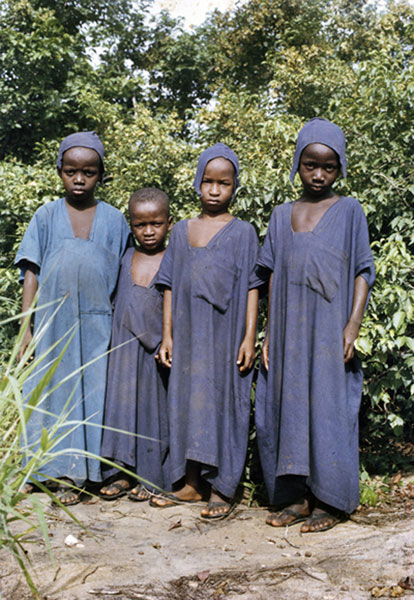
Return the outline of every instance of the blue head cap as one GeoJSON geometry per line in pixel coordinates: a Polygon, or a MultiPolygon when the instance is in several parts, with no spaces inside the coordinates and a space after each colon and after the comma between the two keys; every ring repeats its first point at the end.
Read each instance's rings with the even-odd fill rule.
{"type": "Polygon", "coordinates": [[[331,122],[326,119],[317,117],[312,119],[305,124],[299,132],[294,156],[293,165],[290,174],[290,179],[293,184],[298,167],[301,155],[306,146],[313,143],[320,143],[329,147],[335,151],[339,157],[340,164],[343,177],[346,178],[346,171],[347,163],[345,151],[346,147],[345,135],[340,127],[331,122]]]}
{"type": "Polygon", "coordinates": [[[101,159],[102,171],[104,171],[104,148],[102,143],[96,132],[92,131],[82,132],[71,134],[64,138],[60,145],[56,164],[58,169],[61,170],[62,166],[62,159],[64,152],[74,147],[85,147],[96,151],[101,159]]]}
{"type": "Polygon", "coordinates": [[[226,145],[222,143],[216,143],[216,144],[203,151],[200,155],[194,180],[193,185],[198,195],[201,196],[201,183],[207,163],[216,158],[224,158],[228,160],[233,164],[235,171],[235,181],[232,198],[233,200],[239,184],[239,163],[237,155],[226,145]]]}

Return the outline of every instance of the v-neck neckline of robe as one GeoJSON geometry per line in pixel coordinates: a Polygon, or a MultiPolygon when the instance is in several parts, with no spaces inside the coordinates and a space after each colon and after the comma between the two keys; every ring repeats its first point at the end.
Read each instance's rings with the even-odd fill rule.
{"type": "Polygon", "coordinates": [[[99,208],[101,201],[97,200],[95,212],[92,223],[90,229],[88,237],[84,238],[75,236],[67,207],[65,198],[62,198],[63,209],[69,230],[73,239],[79,240],[92,241],[93,239],[97,221],[99,208]]]}
{"type": "Polygon", "coordinates": [[[236,219],[236,217],[232,217],[232,219],[226,223],[223,227],[216,232],[205,246],[192,246],[189,240],[189,229],[188,227],[189,221],[187,218],[186,223],[186,236],[188,247],[191,249],[205,249],[211,247],[222,232],[226,230],[236,219]]]}
{"type": "Polygon", "coordinates": [[[290,226],[292,234],[307,234],[316,233],[319,228],[322,227],[324,221],[327,214],[342,200],[343,196],[339,196],[337,200],[327,208],[318,221],[312,230],[300,231],[294,231],[292,224],[292,214],[294,202],[291,203],[290,207],[289,218],[290,226]]]}
{"type": "Polygon", "coordinates": [[[146,286],[139,284],[135,283],[135,282],[132,275],[132,262],[135,250],[137,249],[133,248],[132,247],[133,252],[131,252],[131,254],[129,264],[129,277],[130,281],[134,287],[136,287],[144,289],[149,289],[153,287],[154,287],[153,284],[158,272],[158,269],[157,271],[154,275],[149,284],[146,286]]]}

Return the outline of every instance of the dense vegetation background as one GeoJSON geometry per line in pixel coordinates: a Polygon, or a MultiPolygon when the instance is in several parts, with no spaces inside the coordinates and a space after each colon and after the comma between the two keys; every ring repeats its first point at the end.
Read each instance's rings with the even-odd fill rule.
{"type": "MultiPolygon", "coordinates": [[[[169,192],[176,220],[194,213],[198,205],[191,183],[200,150],[220,140],[228,144],[240,155],[242,184],[234,212],[254,224],[263,238],[274,205],[296,198],[300,188],[293,188],[288,179],[297,131],[308,118],[321,115],[339,124],[347,134],[349,173],[347,180],[339,182],[340,192],[357,197],[363,204],[369,223],[378,276],[358,345],[366,369],[361,415],[361,439],[365,467],[382,470],[404,465],[403,451],[409,449],[414,437],[414,257],[414,125],[414,8],[405,2],[390,2],[380,10],[363,0],[249,0],[228,13],[213,12],[203,25],[187,32],[166,13],[150,18],[147,0],[4,0],[0,7],[0,202],[1,320],[19,312],[20,291],[12,264],[17,246],[32,215],[40,205],[63,194],[54,164],[60,138],[76,130],[95,129],[105,142],[107,177],[99,196],[125,211],[130,192],[142,186],[159,186],[169,192]]],[[[16,323],[7,323],[0,328],[0,362],[6,358],[16,333],[16,323]]]]}

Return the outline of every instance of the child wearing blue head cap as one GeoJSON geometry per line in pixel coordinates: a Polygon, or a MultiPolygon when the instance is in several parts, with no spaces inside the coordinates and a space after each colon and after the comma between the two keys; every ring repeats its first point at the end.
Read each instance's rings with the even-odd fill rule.
{"type": "MultiPolygon", "coordinates": [[[[41,480],[59,479],[61,483],[58,495],[62,504],[71,505],[79,501],[81,494],[77,489],[65,486],[65,482],[81,488],[88,482],[101,481],[99,460],[86,457],[66,450],[79,449],[99,456],[105,391],[107,360],[105,355],[109,346],[112,319],[111,298],[117,281],[120,262],[129,234],[129,228],[123,215],[115,208],[94,198],[95,187],[104,173],[104,151],[102,143],[95,132],[80,132],[68,136],[61,142],[57,162],[57,168],[65,190],[65,196],[38,209],[28,227],[18,251],[15,263],[20,269],[23,286],[23,311],[28,311],[38,293],[37,306],[34,322],[35,356],[39,363],[23,388],[24,397],[28,399],[50,365],[57,360],[65,345],[69,343],[56,370],[28,424],[28,444],[34,452],[43,428],[49,430],[55,426],[64,408],[69,412],[68,419],[72,422],[88,422],[77,426],[72,425],[60,426],[56,433],[63,438],[52,450],[58,455],[43,467],[41,480]]],[[[26,350],[33,340],[30,325],[24,333],[19,356],[27,358],[26,350]]],[[[26,493],[34,490],[34,482],[25,486],[26,493]]]]}
{"type": "Polygon", "coordinates": [[[151,505],[160,507],[169,506],[178,502],[196,502],[202,500],[205,483],[210,484],[209,502],[201,512],[202,518],[213,519],[228,517],[234,505],[233,499],[242,474],[247,449],[251,386],[258,299],[254,269],[258,248],[258,240],[253,226],[232,216],[228,210],[238,183],[239,166],[237,156],[225,144],[217,144],[202,153],[199,160],[194,185],[201,202],[201,213],[195,218],[179,222],[173,229],[157,278],[157,284],[164,287],[163,338],[159,353],[159,362],[170,369],[168,396],[171,480],[176,490],[174,494],[152,498],[151,505]]]}
{"type": "Polygon", "coordinates": [[[284,509],[267,517],[267,524],[279,527],[303,521],[301,533],[324,531],[333,527],[359,504],[358,433],[358,413],[362,389],[362,373],[360,361],[354,354],[354,346],[375,275],[366,221],[361,205],[353,198],[338,196],[333,187],[340,171],[346,176],[345,138],[341,128],[324,119],[317,118],[307,122],[299,133],[291,175],[292,183],[297,170],[304,188],[298,201],[280,205],[274,209],[265,241],[258,261],[260,277],[269,281],[268,325],[262,353],[262,362],[256,393],[256,415],[257,437],[264,476],[271,504],[284,509]]]}

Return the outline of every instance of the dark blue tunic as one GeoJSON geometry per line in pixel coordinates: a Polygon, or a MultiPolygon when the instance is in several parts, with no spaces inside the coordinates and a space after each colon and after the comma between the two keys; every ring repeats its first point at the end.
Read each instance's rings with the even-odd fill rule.
{"type": "Polygon", "coordinates": [[[56,435],[64,434],[61,442],[52,449],[52,453],[61,452],[41,470],[44,477],[70,476],[77,484],[89,479],[95,481],[101,480],[99,459],[87,459],[70,449],[84,450],[99,456],[106,380],[107,358],[112,322],[111,296],[116,286],[121,258],[129,235],[129,228],[123,215],[115,208],[103,202],[98,202],[89,238],[83,239],[74,236],[65,201],[63,197],[38,209],[30,223],[18,251],[15,264],[21,267],[24,276],[25,260],[38,266],[39,294],[35,318],[34,335],[37,340],[36,359],[48,353],[22,388],[27,399],[51,362],[56,360],[71,335],[72,339],[49,385],[44,392],[38,408],[46,412],[34,411],[28,423],[28,444],[35,444],[40,438],[42,428],[50,429],[59,424],[56,435]],[[73,421],[63,426],[58,422],[63,410],[68,411],[67,421],[73,421]],[[53,304],[42,309],[48,302],[53,304]],[[53,349],[52,345],[62,339],[53,349]]]}
{"type": "Polygon", "coordinates": [[[261,368],[256,395],[256,415],[257,435],[261,460],[270,502],[276,504],[286,501],[283,483],[278,478],[284,475],[300,475],[307,478],[307,484],[317,499],[349,513],[359,504],[358,476],[358,416],[362,387],[362,372],[360,362],[356,357],[345,366],[343,359],[343,331],[352,310],[355,278],[361,274],[371,287],[376,279],[366,220],[361,206],[356,199],[342,197],[328,209],[312,232],[293,232],[291,224],[292,203],[275,207],[258,264],[274,274],[270,309],[269,372],[261,368]]]}
{"type": "Polygon", "coordinates": [[[242,474],[247,450],[252,372],[241,376],[236,364],[239,348],[245,334],[247,295],[250,287],[257,286],[248,280],[253,276],[258,249],[258,241],[254,228],[249,224],[234,218],[221,229],[205,247],[191,247],[188,237],[188,220],[181,221],[173,228],[168,247],[160,267],[156,282],[172,289],[173,340],[172,365],[169,382],[168,400],[170,435],[170,454],[172,482],[176,482],[185,475],[186,461],[191,460],[202,463],[202,474],[221,493],[229,497],[233,496],[242,474]]]}
{"type": "MultiPolygon", "coordinates": [[[[104,429],[101,455],[105,457],[125,465],[144,479],[163,489],[169,487],[168,473],[164,473],[168,446],[167,395],[166,389],[167,375],[165,370],[159,367],[154,357],[162,338],[162,296],[152,282],[147,288],[134,283],[131,274],[131,263],[135,248],[129,248],[123,258],[115,302],[108,372],[108,378],[104,425],[133,434],[104,429]]],[[[148,489],[155,490],[149,483],[145,485],[148,489]]]]}

